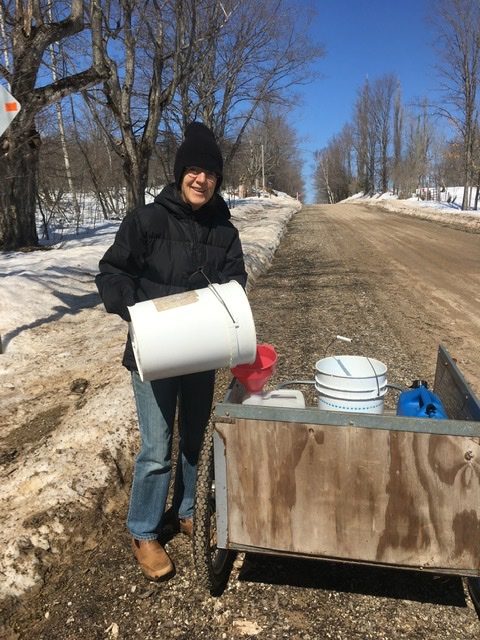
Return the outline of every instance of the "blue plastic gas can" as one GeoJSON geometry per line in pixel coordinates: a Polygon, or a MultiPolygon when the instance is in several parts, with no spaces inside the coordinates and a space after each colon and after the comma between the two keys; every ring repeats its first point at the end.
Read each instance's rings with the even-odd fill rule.
{"type": "Polygon", "coordinates": [[[447,419],[448,417],[441,401],[438,396],[433,393],[425,386],[422,385],[415,388],[404,391],[400,394],[397,406],[397,415],[402,416],[439,419],[447,419]]]}

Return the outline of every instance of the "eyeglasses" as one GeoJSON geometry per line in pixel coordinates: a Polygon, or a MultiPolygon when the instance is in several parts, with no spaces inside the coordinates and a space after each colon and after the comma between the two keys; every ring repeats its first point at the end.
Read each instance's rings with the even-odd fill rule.
{"type": "Polygon", "coordinates": [[[193,177],[198,177],[202,173],[204,173],[207,180],[211,182],[216,181],[218,177],[216,173],[203,169],[199,167],[194,166],[192,167],[186,167],[186,173],[193,177]]]}

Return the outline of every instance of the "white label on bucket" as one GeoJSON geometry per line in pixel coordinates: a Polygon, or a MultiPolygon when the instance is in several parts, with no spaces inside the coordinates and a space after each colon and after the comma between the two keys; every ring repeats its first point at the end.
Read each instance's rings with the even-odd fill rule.
{"type": "Polygon", "coordinates": [[[198,301],[199,297],[196,291],[190,291],[183,293],[175,294],[161,298],[154,299],[153,302],[157,311],[159,312],[174,308],[196,303],[198,301]]]}

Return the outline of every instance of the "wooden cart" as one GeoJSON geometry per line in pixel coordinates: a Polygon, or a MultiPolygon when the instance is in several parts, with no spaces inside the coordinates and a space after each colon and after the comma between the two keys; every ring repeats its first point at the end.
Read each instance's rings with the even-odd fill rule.
{"type": "Polygon", "coordinates": [[[433,571],[470,577],[473,593],[480,588],[480,404],[445,348],[439,346],[433,391],[442,398],[449,420],[421,419],[384,415],[322,411],[312,406],[306,409],[241,405],[246,391],[238,381],[233,381],[223,402],[217,405],[200,455],[195,515],[194,556],[199,582],[212,594],[220,594],[226,585],[236,551],[274,554],[433,571]]]}

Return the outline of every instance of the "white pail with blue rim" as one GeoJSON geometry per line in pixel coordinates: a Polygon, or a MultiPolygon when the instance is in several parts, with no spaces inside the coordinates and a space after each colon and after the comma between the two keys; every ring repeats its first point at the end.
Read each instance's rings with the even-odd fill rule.
{"type": "Polygon", "coordinates": [[[385,364],[376,359],[363,356],[345,355],[347,356],[333,356],[317,361],[315,368],[315,387],[318,398],[318,405],[320,409],[334,411],[382,414],[384,409],[384,399],[387,389],[387,368],[385,364]]]}

